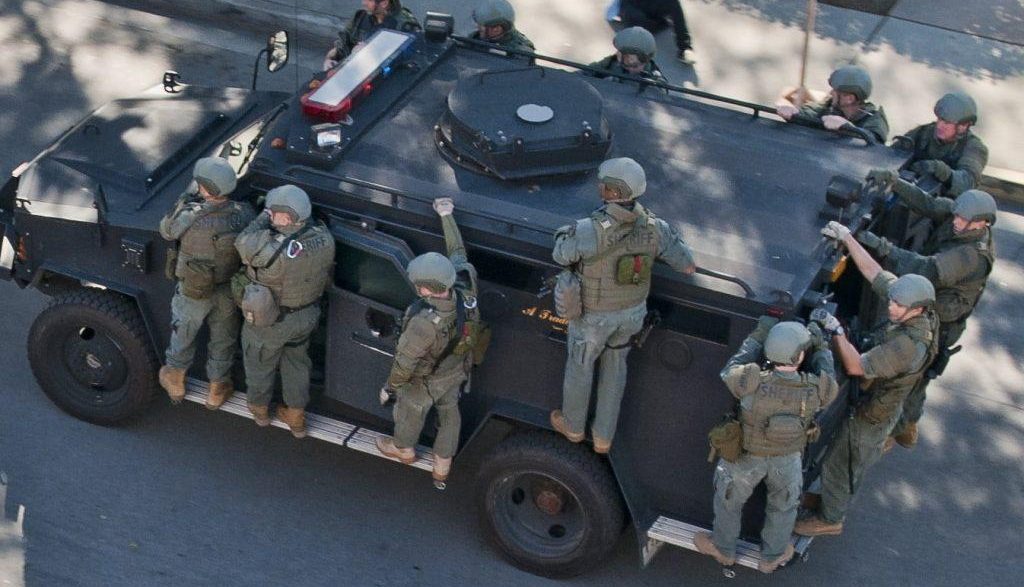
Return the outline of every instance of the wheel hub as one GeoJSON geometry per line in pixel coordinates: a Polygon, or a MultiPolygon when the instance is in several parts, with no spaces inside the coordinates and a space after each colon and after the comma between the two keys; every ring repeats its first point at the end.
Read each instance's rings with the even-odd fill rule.
{"type": "Polygon", "coordinates": [[[534,501],[537,508],[544,513],[552,516],[561,513],[564,503],[562,497],[552,490],[541,490],[536,496],[534,501]]]}

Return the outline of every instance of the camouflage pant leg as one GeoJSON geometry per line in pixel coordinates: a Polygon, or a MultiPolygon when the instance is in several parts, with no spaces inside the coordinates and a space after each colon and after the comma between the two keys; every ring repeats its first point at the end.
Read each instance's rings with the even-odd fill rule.
{"type": "MultiPolygon", "coordinates": [[[[892,434],[897,436],[904,431],[908,423],[917,423],[923,416],[923,407],[927,398],[926,390],[931,380],[926,373],[910,392],[904,401],[902,414],[892,434]]],[[[955,345],[966,328],[966,320],[961,320],[956,322],[944,323],[940,326],[940,336],[939,345],[941,349],[947,349],[955,345]]]]}
{"type": "Polygon", "coordinates": [[[394,442],[397,447],[402,448],[415,447],[418,441],[428,413],[433,402],[423,381],[417,381],[398,392],[396,402],[393,409],[393,417],[395,424],[394,442]]]}
{"type": "Polygon", "coordinates": [[[743,506],[749,498],[758,484],[767,474],[767,458],[744,454],[735,462],[731,463],[719,458],[714,477],[714,486],[715,492],[713,502],[714,511],[713,534],[713,543],[727,557],[735,556],[736,543],[741,531],[743,506]]]}
{"type": "Polygon", "coordinates": [[[287,406],[293,408],[305,408],[309,401],[310,375],[312,364],[308,351],[310,337],[317,326],[320,314],[319,306],[315,305],[284,317],[280,323],[282,333],[286,338],[282,343],[280,366],[283,399],[287,406]]]}
{"type": "MultiPolygon", "coordinates": [[[[605,350],[610,339],[634,324],[637,310],[644,311],[644,305],[615,312],[588,312],[568,323],[567,356],[563,388],[562,410],[570,429],[574,432],[582,432],[585,427],[593,384],[595,363],[605,350]]],[[[605,390],[605,412],[603,416],[604,423],[600,431],[604,433],[609,426],[614,434],[614,422],[607,424],[612,415],[617,419],[619,402],[625,385],[625,352],[619,356],[612,356],[607,365],[602,367],[603,382],[599,382],[599,390],[605,390]],[[614,402],[615,410],[608,409],[614,402]]]]}
{"type": "Polygon", "coordinates": [[[436,383],[432,382],[428,384],[428,393],[432,396],[434,406],[437,411],[438,425],[438,430],[433,447],[434,455],[446,458],[452,457],[457,452],[461,425],[461,415],[459,409],[458,402],[463,379],[453,379],[436,383]]]}
{"type": "Polygon", "coordinates": [[[213,305],[211,299],[195,299],[181,293],[179,284],[176,288],[171,304],[171,311],[172,319],[170,340],[165,354],[166,364],[170,367],[187,370],[191,365],[196,351],[195,340],[203,324],[213,305]]]}
{"type": "Polygon", "coordinates": [[[210,300],[211,308],[207,318],[210,332],[208,350],[207,373],[209,382],[231,380],[231,371],[238,342],[239,331],[241,326],[241,315],[232,298],[229,284],[222,284],[216,288],[210,300]]]}
{"type": "Polygon", "coordinates": [[[802,491],[803,482],[801,454],[798,452],[785,455],[767,457],[768,465],[765,481],[767,488],[766,516],[761,534],[762,542],[761,554],[763,559],[774,560],[780,557],[789,543],[797,515],[799,502],[802,491]]]}
{"type": "Polygon", "coordinates": [[[253,326],[245,321],[242,326],[241,340],[245,373],[247,403],[256,406],[267,406],[272,399],[274,383],[280,357],[281,347],[268,343],[268,334],[274,326],[262,327],[253,326]]]}
{"type": "Polygon", "coordinates": [[[641,331],[646,313],[646,305],[641,305],[624,311],[616,329],[607,339],[605,348],[600,356],[595,414],[592,430],[593,436],[611,442],[615,434],[622,399],[627,381],[627,357],[631,349],[630,341],[632,336],[641,331]]]}
{"type": "Polygon", "coordinates": [[[836,523],[843,520],[854,494],[860,486],[866,472],[881,456],[884,443],[898,416],[897,412],[886,421],[874,424],[860,417],[848,418],[841,423],[840,428],[833,441],[822,470],[822,483],[821,518],[830,523],[836,523]]]}

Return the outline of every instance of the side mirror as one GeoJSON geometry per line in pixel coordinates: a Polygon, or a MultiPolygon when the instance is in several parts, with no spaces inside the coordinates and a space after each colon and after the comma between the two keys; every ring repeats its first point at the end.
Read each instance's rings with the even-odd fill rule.
{"type": "Polygon", "coordinates": [[[289,41],[287,31],[282,30],[274,33],[268,37],[266,49],[266,67],[268,71],[272,73],[277,71],[284,67],[287,63],[289,58],[289,41]]]}

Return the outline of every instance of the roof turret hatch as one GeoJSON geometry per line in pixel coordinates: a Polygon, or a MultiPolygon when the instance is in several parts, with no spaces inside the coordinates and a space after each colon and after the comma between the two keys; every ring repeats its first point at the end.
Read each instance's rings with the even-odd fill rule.
{"type": "Polygon", "coordinates": [[[448,97],[448,107],[435,129],[438,148],[449,161],[482,173],[490,174],[503,179],[518,179],[550,175],[585,172],[596,168],[605,157],[611,145],[611,137],[600,94],[578,74],[532,67],[523,69],[479,73],[460,80],[448,97]]]}

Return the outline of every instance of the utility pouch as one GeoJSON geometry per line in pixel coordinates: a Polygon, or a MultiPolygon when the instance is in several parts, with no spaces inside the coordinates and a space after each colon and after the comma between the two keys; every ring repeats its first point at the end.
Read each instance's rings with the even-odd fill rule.
{"type": "Polygon", "coordinates": [[[732,413],[725,415],[720,423],[714,426],[708,433],[708,438],[711,449],[709,453],[708,461],[713,462],[716,455],[729,462],[736,462],[742,454],[743,448],[742,426],[732,413]]]}
{"type": "Polygon", "coordinates": [[[257,282],[251,282],[243,289],[242,301],[240,305],[244,319],[253,326],[262,327],[274,324],[280,315],[280,309],[272,291],[266,286],[257,282]]]}
{"type": "Polygon", "coordinates": [[[787,446],[803,440],[806,434],[806,431],[800,418],[793,414],[776,414],[769,417],[767,425],[765,429],[765,438],[772,443],[781,446],[787,446]]]}
{"type": "Polygon", "coordinates": [[[639,285],[648,283],[650,280],[653,262],[653,258],[650,255],[643,254],[621,256],[616,263],[616,283],[620,285],[639,285]]]}
{"type": "Polygon", "coordinates": [[[176,243],[175,245],[167,249],[164,270],[165,277],[172,281],[176,281],[176,269],[178,258],[178,246],[176,243]]]}
{"type": "Polygon", "coordinates": [[[244,266],[242,266],[230,279],[230,287],[233,300],[237,306],[241,306],[244,295],[245,287],[252,282],[248,275],[244,266]]]}
{"type": "Polygon", "coordinates": [[[577,318],[582,314],[582,291],[580,278],[572,271],[566,268],[555,277],[554,294],[555,308],[558,315],[562,318],[569,320],[577,318]]]}
{"type": "Polygon", "coordinates": [[[856,409],[857,416],[872,424],[879,424],[887,420],[901,404],[902,402],[892,404],[881,401],[877,396],[872,396],[869,400],[862,403],[856,409]]]}
{"type": "Polygon", "coordinates": [[[185,295],[194,299],[207,299],[212,295],[215,287],[214,279],[215,265],[211,262],[198,259],[188,259],[182,266],[179,274],[181,292],[185,295]]]}
{"type": "Polygon", "coordinates": [[[491,330],[489,325],[484,322],[478,320],[468,321],[464,324],[460,339],[451,353],[457,356],[463,356],[471,353],[473,365],[480,365],[483,361],[491,339],[491,330]]]}

